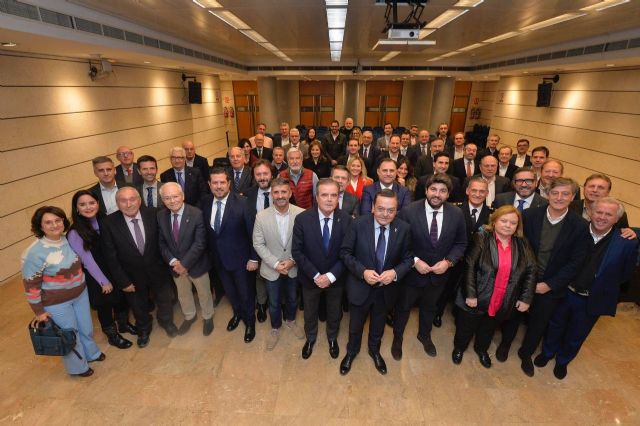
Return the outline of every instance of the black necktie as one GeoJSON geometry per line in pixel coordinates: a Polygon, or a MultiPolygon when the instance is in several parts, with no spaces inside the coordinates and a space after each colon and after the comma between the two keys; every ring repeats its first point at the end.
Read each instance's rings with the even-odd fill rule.
{"type": "Polygon", "coordinates": [[[265,209],[269,208],[269,192],[265,191],[266,192],[263,192],[264,201],[264,205],[263,208],[265,209]]]}
{"type": "Polygon", "coordinates": [[[437,216],[438,212],[434,210],[430,230],[430,239],[433,246],[437,245],[438,237],[438,231],[437,216]]]}
{"type": "Polygon", "coordinates": [[[385,227],[381,226],[379,229],[379,235],[375,253],[376,255],[377,273],[383,273],[386,244],[385,234],[385,227]]]}

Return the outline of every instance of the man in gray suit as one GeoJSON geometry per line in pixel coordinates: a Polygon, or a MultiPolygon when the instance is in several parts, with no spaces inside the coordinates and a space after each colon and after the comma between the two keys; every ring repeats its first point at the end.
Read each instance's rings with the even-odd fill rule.
{"type": "Polygon", "coordinates": [[[206,233],[201,210],[195,207],[184,203],[184,194],[179,184],[174,182],[166,182],[160,190],[162,200],[168,209],[158,211],[159,237],[159,244],[161,253],[164,260],[172,269],[173,279],[177,289],[179,302],[185,318],[178,331],[180,335],[186,334],[196,319],[196,309],[192,289],[192,283],[196,288],[204,322],[203,327],[203,335],[208,336],[213,330],[213,301],[208,272],[211,266],[206,251],[206,233]]]}
{"type": "Polygon", "coordinates": [[[512,205],[522,212],[531,207],[538,207],[547,204],[547,200],[535,192],[535,185],[536,181],[535,172],[529,167],[524,167],[518,169],[514,174],[513,179],[511,183],[515,191],[513,191],[497,194],[492,207],[496,209],[504,205],[512,205]]]}
{"type": "Polygon", "coordinates": [[[291,191],[288,179],[279,177],[272,180],[271,187],[272,206],[259,212],[256,216],[253,233],[253,247],[262,261],[260,267],[260,275],[266,279],[269,298],[269,311],[272,329],[267,341],[267,350],[273,350],[279,339],[282,322],[282,311],[280,301],[281,292],[285,292],[285,324],[299,340],[305,337],[303,329],[296,324],[295,318],[297,306],[297,266],[291,254],[293,227],[296,216],[305,210],[290,203],[291,191]]]}
{"type": "Polygon", "coordinates": [[[359,216],[359,211],[360,207],[358,198],[352,194],[345,192],[346,185],[348,184],[349,178],[349,172],[345,165],[337,165],[332,168],[331,177],[339,186],[339,202],[338,207],[353,218],[359,216]]]}

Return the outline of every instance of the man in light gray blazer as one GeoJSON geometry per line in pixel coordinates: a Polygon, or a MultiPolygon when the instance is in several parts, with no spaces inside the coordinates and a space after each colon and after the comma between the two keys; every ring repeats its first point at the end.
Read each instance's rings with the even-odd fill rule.
{"type": "Polygon", "coordinates": [[[282,322],[282,314],[280,300],[280,296],[283,289],[285,294],[285,325],[292,330],[297,338],[302,339],[305,335],[303,329],[296,324],[295,319],[297,304],[297,267],[291,253],[293,228],[295,217],[305,210],[289,203],[291,192],[288,179],[278,177],[271,181],[271,195],[273,202],[272,206],[259,212],[256,216],[253,233],[253,245],[256,252],[261,259],[260,274],[267,282],[267,290],[269,297],[269,311],[272,329],[267,341],[267,350],[273,350],[279,339],[282,322]]]}
{"type": "Polygon", "coordinates": [[[185,335],[196,320],[196,309],[192,289],[192,283],[196,288],[203,318],[203,335],[208,336],[213,330],[213,302],[209,276],[210,263],[206,250],[206,231],[201,210],[195,207],[184,203],[184,194],[179,184],[174,182],[166,182],[160,189],[160,195],[167,208],[158,211],[159,239],[160,250],[164,260],[172,269],[172,276],[177,289],[178,297],[185,320],[178,330],[178,334],[185,335]]]}

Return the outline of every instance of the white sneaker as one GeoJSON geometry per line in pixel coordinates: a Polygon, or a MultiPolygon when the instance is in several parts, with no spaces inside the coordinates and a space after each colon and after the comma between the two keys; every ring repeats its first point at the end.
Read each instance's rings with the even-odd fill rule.
{"type": "Polygon", "coordinates": [[[272,351],[275,347],[277,344],[279,340],[280,330],[278,329],[272,329],[268,337],[267,341],[266,348],[268,351],[272,351]]]}
{"type": "Polygon", "coordinates": [[[293,332],[296,337],[296,338],[301,339],[305,338],[305,333],[303,329],[297,325],[296,321],[292,321],[285,321],[286,326],[293,332]]]}

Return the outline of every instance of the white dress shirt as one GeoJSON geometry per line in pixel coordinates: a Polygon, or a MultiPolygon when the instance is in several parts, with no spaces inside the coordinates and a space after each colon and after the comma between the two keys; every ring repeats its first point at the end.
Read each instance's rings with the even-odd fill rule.
{"type": "Polygon", "coordinates": [[[138,243],[137,242],[134,228],[133,219],[138,219],[137,225],[138,223],[143,239],[143,241],[146,241],[146,236],[144,226],[140,212],[141,211],[138,211],[135,217],[124,216],[128,227],[134,242],[138,243]]]}
{"type": "Polygon", "coordinates": [[[222,224],[222,220],[223,220],[226,203],[228,199],[229,194],[227,194],[223,199],[219,199],[215,197],[214,197],[210,224],[211,228],[215,231],[219,231],[214,226],[215,222],[215,218],[217,211],[217,201],[221,201],[220,224],[222,224]]]}
{"type": "Polygon", "coordinates": [[[444,209],[442,205],[437,209],[433,209],[429,204],[427,200],[425,200],[425,208],[428,227],[428,231],[430,231],[431,224],[434,212],[438,212],[436,219],[437,224],[438,228],[438,239],[439,239],[442,231],[443,219],[443,215],[444,209]]]}
{"type": "Polygon", "coordinates": [[[104,187],[100,182],[100,186],[102,198],[105,205],[106,211],[108,215],[118,210],[115,197],[117,192],[119,188],[116,183],[111,189],[104,187]]]}

